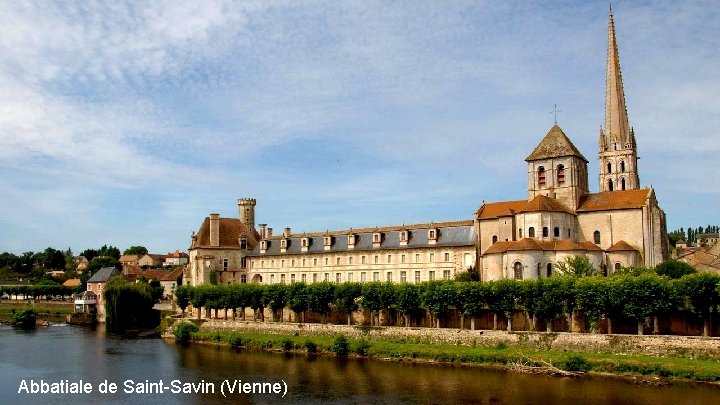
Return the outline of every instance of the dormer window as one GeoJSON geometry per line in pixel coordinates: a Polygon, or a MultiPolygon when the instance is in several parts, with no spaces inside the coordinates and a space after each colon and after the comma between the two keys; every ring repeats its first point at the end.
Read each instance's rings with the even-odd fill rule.
{"type": "Polygon", "coordinates": [[[247,238],[243,236],[244,237],[240,237],[239,242],[240,248],[244,250],[247,249],[247,238]]]}
{"type": "Polygon", "coordinates": [[[265,253],[267,249],[269,244],[267,240],[262,240],[260,243],[260,253],[265,253]]]}
{"type": "Polygon", "coordinates": [[[347,236],[347,241],[348,249],[353,249],[356,243],[356,235],[352,234],[347,236]]]}
{"type": "Polygon", "coordinates": [[[546,184],[546,177],[545,168],[542,166],[541,165],[538,169],[538,185],[541,186],[545,186],[546,184]]]}
{"type": "Polygon", "coordinates": [[[289,245],[289,239],[284,238],[280,240],[280,248],[282,253],[286,252],[289,245]]]}
{"type": "Polygon", "coordinates": [[[373,247],[375,248],[380,247],[382,240],[382,233],[378,232],[374,232],[372,237],[373,247]]]}
{"type": "Polygon", "coordinates": [[[434,244],[437,242],[438,236],[438,231],[436,228],[432,228],[430,229],[429,229],[427,234],[428,238],[428,243],[430,244],[434,244]]]}
{"type": "Polygon", "coordinates": [[[324,250],[330,250],[332,246],[333,238],[332,236],[325,236],[323,239],[324,250]]]}
{"type": "Polygon", "coordinates": [[[303,251],[304,252],[308,250],[310,243],[310,238],[307,237],[303,237],[301,240],[301,251],[303,251]]]}
{"type": "Polygon", "coordinates": [[[401,246],[406,246],[408,242],[408,232],[407,230],[403,230],[399,232],[399,241],[401,246]]]}

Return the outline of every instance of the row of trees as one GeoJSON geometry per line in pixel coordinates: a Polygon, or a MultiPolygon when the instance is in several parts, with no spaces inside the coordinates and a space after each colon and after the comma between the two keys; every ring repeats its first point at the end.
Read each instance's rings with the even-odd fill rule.
{"type": "Polygon", "coordinates": [[[657,317],[681,309],[689,310],[705,321],[703,335],[709,335],[709,316],[720,305],[720,276],[706,273],[687,274],[675,280],[652,272],[626,273],[610,277],[584,277],[562,276],[520,281],[509,279],[487,282],[432,281],[416,284],[398,284],[377,282],[332,284],[327,282],[310,284],[301,283],[264,285],[260,284],[244,284],[224,286],[203,285],[195,287],[181,286],[176,291],[176,301],[183,312],[191,304],[198,309],[217,310],[231,310],[234,319],[239,308],[244,320],[246,308],[253,308],[264,322],[263,308],[269,308],[274,316],[286,307],[296,313],[296,318],[303,323],[305,310],[320,314],[324,323],[328,314],[334,309],[347,313],[347,322],[351,323],[351,313],[363,307],[371,312],[371,325],[377,325],[379,311],[392,309],[403,315],[403,326],[410,326],[413,318],[424,310],[429,312],[436,326],[453,309],[459,311],[462,326],[466,317],[470,317],[473,330],[476,318],[488,310],[494,314],[494,325],[496,329],[498,316],[506,317],[508,331],[512,328],[511,321],[513,312],[524,309],[529,318],[532,331],[539,319],[545,322],[549,331],[554,320],[565,317],[572,323],[574,314],[581,313],[593,329],[600,318],[608,318],[608,332],[612,333],[612,319],[630,319],[638,322],[638,334],[643,334],[643,324],[654,319],[657,333],[657,317]]]}
{"type": "Polygon", "coordinates": [[[40,299],[53,297],[59,295],[65,297],[82,291],[81,287],[71,287],[60,285],[44,285],[29,285],[7,286],[0,287],[0,292],[5,293],[11,296],[22,296],[24,300],[30,298],[35,299],[40,299]]]}

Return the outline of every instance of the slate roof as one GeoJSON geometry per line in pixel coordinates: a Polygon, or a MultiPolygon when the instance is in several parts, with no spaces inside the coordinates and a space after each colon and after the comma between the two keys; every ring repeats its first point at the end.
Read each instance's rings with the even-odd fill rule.
{"type": "Polygon", "coordinates": [[[121,273],[120,271],[113,267],[104,267],[99,270],[91,277],[86,282],[107,282],[111,278],[121,273]]]}
{"type": "Polygon", "coordinates": [[[265,254],[260,254],[260,243],[247,255],[257,257],[277,255],[291,255],[335,252],[358,251],[375,251],[393,249],[408,249],[426,247],[447,247],[474,246],[475,240],[475,234],[472,220],[452,222],[393,226],[378,228],[366,228],[355,230],[351,229],[321,233],[306,233],[289,235],[287,252],[280,252],[280,240],[284,238],[280,236],[267,239],[268,247],[265,254]],[[431,245],[428,241],[428,231],[432,227],[438,229],[437,244],[431,245]],[[374,232],[379,232],[383,235],[381,244],[379,248],[373,248],[372,238],[374,232]],[[408,231],[408,243],[404,246],[400,245],[400,233],[403,229],[408,231]],[[350,233],[356,235],[356,241],[353,249],[348,249],[347,237],[350,233]],[[330,250],[324,250],[324,236],[330,236],[334,239],[330,250]],[[301,240],[304,236],[310,238],[307,252],[301,252],[301,240]]]}
{"type": "Polygon", "coordinates": [[[259,239],[259,235],[254,229],[250,229],[237,218],[219,218],[219,246],[214,247],[210,245],[210,218],[206,217],[200,227],[197,236],[190,249],[201,248],[208,248],[239,249],[239,237],[244,234],[247,239],[249,248],[253,248],[259,239]]]}
{"type": "Polygon", "coordinates": [[[612,191],[588,194],[582,197],[577,211],[579,212],[612,210],[625,209],[641,208],[645,205],[646,201],[651,195],[653,189],[647,188],[648,189],[628,190],[612,191]]]}
{"type": "Polygon", "coordinates": [[[575,156],[580,158],[587,162],[589,161],[583,156],[558,125],[555,124],[533,151],[525,160],[529,162],[530,161],[569,156],[575,156]]]}

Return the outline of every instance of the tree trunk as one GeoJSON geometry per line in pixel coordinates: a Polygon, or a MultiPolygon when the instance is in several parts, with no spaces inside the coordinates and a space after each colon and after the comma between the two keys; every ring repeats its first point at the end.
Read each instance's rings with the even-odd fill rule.
{"type": "Polygon", "coordinates": [[[244,307],[241,308],[242,312],[242,320],[245,321],[246,321],[246,308],[244,307]]]}
{"type": "Polygon", "coordinates": [[[237,308],[233,308],[232,311],[233,317],[233,321],[235,321],[237,316],[237,308]]]}
{"type": "Polygon", "coordinates": [[[607,320],[608,334],[612,334],[612,319],[609,317],[607,317],[607,320]]]}
{"type": "Polygon", "coordinates": [[[493,330],[497,330],[497,314],[495,313],[493,313],[493,330]]]}
{"type": "Polygon", "coordinates": [[[552,319],[548,319],[547,321],[546,319],[546,332],[550,333],[551,331],[552,333],[552,319]]]}
{"type": "Polygon", "coordinates": [[[403,314],[404,319],[404,323],[405,323],[404,327],[407,328],[410,326],[409,323],[409,316],[406,312],[406,314],[403,314]]]}
{"type": "Polygon", "coordinates": [[[347,315],[347,325],[350,326],[351,324],[351,315],[349,312],[347,315]]]}
{"type": "Polygon", "coordinates": [[[472,316],[471,319],[471,330],[475,330],[475,316],[472,316]]]}
{"type": "Polygon", "coordinates": [[[460,318],[460,330],[464,330],[464,314],[461,313],[460,318]]]}
{"type": "Polygon", "coordinates": [[[201,312],[202,308],[197,308],[197,320],[200,320],[201,318],[201,312]]]}
{"type": "Polygon", "coordinates": [[[654,316],[653,319],[653,333],[654,335],[658,335],[659,333],[659,323],[658,316],[654,316]]]}
{"type": "Polygon", "coordinates": [[[440,319],[438,315],[436,318],[436,328],[438,328],[439,330],[440,326],[440,319]]]}
{"type": "Polygon", "coordinates": [[[228,318],[228,310],[226,307],[224,310],[224,320],[226,320],[227,322],[228,318]]]}
{"type": "Polygon", "coordinates": [[[708,317],[703,320],[703,336],[705,337],[710,336],[710,318],[708,317]]]}
{"type": "Polygon", "coordinates": [[[534,313],[530,319],[531,332],[536,330],[536,316],[534,313]]]}
{"type": "Polygon", "coordinates": [[[506,315],[507,323],[507,331],[510,332],[512,331],[512,314],[508,314],[510,315],[506,315]]]}
{"type": "Polygon", "coordinates": [[[644,322],[642,320],[638,320],[637,324],[638,328],[638,335],[643,335],[643,330],[644,322]]]}
{"type": "Polygon", "coordinates": [[[218,319],[218,309],[216,308],[214,308],[214,318],[217,319],[218,319]]]}

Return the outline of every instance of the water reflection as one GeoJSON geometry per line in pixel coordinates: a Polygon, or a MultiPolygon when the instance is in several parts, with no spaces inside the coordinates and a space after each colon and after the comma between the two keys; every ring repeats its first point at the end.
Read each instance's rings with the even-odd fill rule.
{"type": "Polygon", "coordinates": [[[103,331],[68,326],[47,328],[32,332],[17,331],[6,327],[0,329],[0,403],[29,403],[52,404],[85,403],[92,401],[123,404],[182,403],[194,404],[253,403],[398,403],[424,404],[445,403],[540,403],[544,404],[567,403],[659,404],[666,403],[704,404],[717,402],[720,392],[718,387],[698,384],[661,387],[636,386],[629,382],[600,378],[562,379],[543,376],[521,375],[490,369],[375,361],[359,359],[340,360],[329,357],[309,357],[299,354],[248,352],[220,346],[190,345],[177,345],[156,339],[128,339],[103,331]],[[41,395],[16,394],[20,380],[29,378],[51,381],[63,379],[91,381],[95,386],[105,379],[118,383],[122,392],[122,381],[129,379],[137,381],[164,379],[167,384],[174,379],[195,383],[202,381],[215,382],[218,389],[221,381],[238,379],[244,382],[288,382],[288,396],[281,400],[273,395],[234,395],[227,399],[218,394],[137,394],[41,395]]]}

